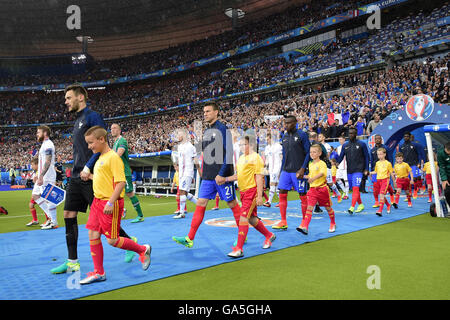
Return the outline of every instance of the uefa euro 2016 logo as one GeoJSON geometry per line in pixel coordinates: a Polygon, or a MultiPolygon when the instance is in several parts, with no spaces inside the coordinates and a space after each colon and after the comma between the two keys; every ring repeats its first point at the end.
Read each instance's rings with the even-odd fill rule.
{"type": "Polygon", "coordinates": [[[406,107],[406,113],[409,118],[414,121],[423,121],[430,117],[434,110],[434,101],[430,96],[421,94],[411,97],[408,101],[406,107]]]}

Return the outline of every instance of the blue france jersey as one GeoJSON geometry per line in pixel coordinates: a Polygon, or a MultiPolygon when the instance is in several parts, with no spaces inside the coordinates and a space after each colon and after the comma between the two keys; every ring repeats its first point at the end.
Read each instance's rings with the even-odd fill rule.
{"type": "Polygon", "coordinates": [[[87,130],[92,127],[98,125],[106,129],[107,129],[107,126],[103,119],[101,115],[94,111],[86,107],[86,108],[79,112],[78,112],[77,116],[78,116],[74,124],[72,135],[73,143],[73,163],[72,178],[76,178],[79,177],[80,173],[91,158],[93,154],[86,143],[84,135],[87,130]]]}

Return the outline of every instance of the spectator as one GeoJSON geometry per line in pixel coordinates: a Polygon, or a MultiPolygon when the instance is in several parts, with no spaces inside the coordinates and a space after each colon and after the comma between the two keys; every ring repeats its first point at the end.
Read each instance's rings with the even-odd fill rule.
{"type": "Polygon", "coordinates": [[[12,166],[9,171],[10,183],[11,186],[15,185],[15,170],[14,166],[12,166]]]}
{"type": "Polygon", "coordinates": [[[367,127],[367,131],[366,131],[369,136],[373,131],[379,124],[381,121],[380,117],[378,113],[376,113],[373,118],[369,123],[367,127]]]}

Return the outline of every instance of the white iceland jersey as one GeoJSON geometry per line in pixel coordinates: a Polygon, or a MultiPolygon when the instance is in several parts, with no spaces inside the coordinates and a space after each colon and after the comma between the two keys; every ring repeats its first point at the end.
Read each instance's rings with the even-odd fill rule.
{"type": "Polygon", "coordinates": [[[38,175],[40,175],[44,168],[47,156],[51,156],[51,162],[49,167],[46,173],[43,178],[44,181],[52,181],[52,182],[56,181],[55,160],[55,148],[53,142],[49,139],[45,139],[40,147],[39,154],[38,171],[38,175]]]}
{"type": "Polygon", "coordinates": [[[181,144],[178,146],[178,154],[179,174],[179,178],[188,176],[190,177],[194,177],[194,158],[198,156],[197,155],[195,148],[190,142],[186,142],[181,144]]]}
{"type": "Polygon", "coordinates": [[[265,151],[266,163],[268,163],[268,167],[269,173],[276,173],[280,172],[282,163],[282,148],[281,144],[277,143],[272,143],[274,144],[268,145],[266,146],[265,151]]]}

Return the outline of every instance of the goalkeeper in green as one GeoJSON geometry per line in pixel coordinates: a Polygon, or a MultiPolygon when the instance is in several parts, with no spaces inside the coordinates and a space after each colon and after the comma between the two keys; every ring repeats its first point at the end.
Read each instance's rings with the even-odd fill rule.
{"type": "Polygon", "coordinates": [[[128,145],[127,141],[121,134],[121,128],[119,124],[113,123],[111,126],[111,134],[114,140],[113,150],[120,156],[124,164],[126,181],[125,192],[132,202],[133,206],[137,213],[137,217],[130,222],[134,223],[141,222],[145,220],[144,219],[141,207],[138,199],[134,192],[132,181],[132,176],[131,169],[129,165],[129,160],[128,145]]]}

